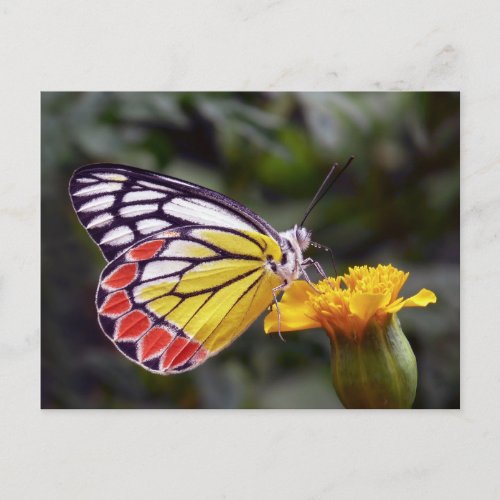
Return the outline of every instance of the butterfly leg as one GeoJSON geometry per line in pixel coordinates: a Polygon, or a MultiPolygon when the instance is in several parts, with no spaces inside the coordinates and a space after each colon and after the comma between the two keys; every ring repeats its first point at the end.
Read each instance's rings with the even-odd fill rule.
{"type": "Polygon", "coordinates": [[[309,257],[303,261],[302,261],[301,265],[301,269],[304,275],[306,275],[305,270],[306,269],[312,265],[313,266],[314,266],[319,275],[324,279],[327,279],[327,276],[320,264],[316,261],[309,257]]]}
{"type": "Polygon", "coordinates": [[[307,258],[300,265],[301,269],[301,273],[304,278],[309,285],[318,293],[318,290],[309,277],[306,271],[306,269],[312,265],[323,279],[328,279],[326,274],[319,263],[311,258],[307,258]]]}
{"type": "Polygon", "coordinates": [[[331,248],[321,244],[315,242],[311,242],[311,246],[324,250],[328,252],[330,256],[333,268],[335,273],[335,277],[339,276],[338,275],[335,263],[333,252],[331,248]]]}
{"type": "Polygon", "coordinates": [[[281,328],[280,330],[281,321],[281,317],[278,300],[277,301],[277,296],[280,292],[286,288],[287,285],[288,284],[284,283],[272,289],[273,296],[275,304],[277,309],[278,321],[278,334],[280,338],[284,343],[285,341],[281,334],[281,328]]]}

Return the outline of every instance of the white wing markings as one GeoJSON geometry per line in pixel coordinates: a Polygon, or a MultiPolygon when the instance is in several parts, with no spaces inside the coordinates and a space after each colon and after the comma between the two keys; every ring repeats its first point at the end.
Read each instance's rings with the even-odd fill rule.
{"type": "Polygon", "coordinates": [[[154,261],[150,262],[146,265],[142,274],[142,279],[147,280],[155,278],[162,276],[174,274],[180,272],[184,269],[190,265],[190,263],[185,261],[154,261]]]}
{"type": "Polygon", "coordinates": [[[76,181],[82,183],[94,183],[99,182],[95,179],[89,178],[77,178],[76,181]]]}
{"type": "Polygon", "coordinates": [[[239,229],[255,230],[254,228],[217,204],[209,202],[205,200],[188,198],[174,198],[163,205],[163,209],[166,214],[172,215],[189,221],[196,224],[212,224],[216,221],[218,225],[223,225],[227,227],[239,229]]]}
{"type": "Polygon", "coordinates": [[[123,184],[118,182],[109,182],[105,183],[100,183],[91,185],[84,188],[74,193],[74,196],[86,196],[94,194],[109,193],[114,192],[120,190],[123,186],[123,184]]]}
{"type": "Polygon", "coordinates": [[[90,212],[97,211],[108,208],[112,205],[116,197],[112,195],[108,195],[92,199],[83,205],[78,209],[78,212],[90,212]]]}
{"type": "Polygon", "coordinates": [[[89,229],[96,227],[103,227],[107,225],[113,220],[114,216],[110,213],[104,213],[97,216],[90,221],[86,227],[89,229]]]}
{"type": "Polygon", "coordinates": [[[158,209],[158,204],[140,204],[138,205],[129,205],[121,208],[119,212],[121,216],[126,217],[132,217],[145,214],[152,213],[158,209]]]}
{"type": "Polygon", "coordinates": [[[126,181],[128,179],[125,175],[114,173],[95,173],[97,174],[93,174],[100,179],[113,181],[122,182],[126,181]]]}
{"type": "Polygon", "coordinates": [[[165,221],[158,219],[151,218],[137,221],[136,226],[138,230],[141,234],[146,235],[156,232],[167,227],[171,227],[171,224],[165,221]]]}
{"type": "Polygon", "coordinates": [[[109,231],[104,235],[99,244],[104,244],[114,246],[119,246],[130,242],[134,239],[134,235],[131,229],[127,226],[120,226],[109,231]]]}
{"type": "Polygon", "coordinates": [[[163,198],[167,195],[156,191],[144,190],[140,191],[128,192],[123,198],[123,202],[125,203],[139,201],[149,200],[153,200],[163,198]]]}

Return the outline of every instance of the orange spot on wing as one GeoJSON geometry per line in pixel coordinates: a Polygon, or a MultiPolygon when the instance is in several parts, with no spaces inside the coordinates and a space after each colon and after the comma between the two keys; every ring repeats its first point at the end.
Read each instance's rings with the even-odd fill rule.
{"type": "Polygon", "coordinates": [[[135,263],[128,263],[120,266],[116,269],[104,279],[103,284],[106,288],[111,289],[118,289],[123,288],[128,285],[133,281],[137,274],[138,265],[135,263]]]}
{"type": "Polygon", "coordinates": [[[149,259],[156,255],[156,254],[164,244],[164,240],[155,240],[153,241],[145,242],[130,250],[127,254],[127,259],[132,260],[139,261],[149,259]]]}
{"type": "Polygon", "coordinates": [[[178,337],[173,340],[164,354],[160,362],[160,368],[163,370],[168,370],[172,362],[179,352],[189,343],[189,339],[181,337],[178,337]]]}
{"type": "Polygon", "coordinates": [[[120,319],[118,320],[114,338],[119,341],[136,340],[146,332],[151,325],[151,322],[147,315],[141,311],[136,310],[129,313],[120,319]]]}
{"type": "Polygon", "coordinates": [[[200,344],[197,342],[190,342],[185,348],[180,351],[178,355],[174,358],[169,368],[174,368],[180,366],[189,361],[195,352],[200,348],[200,344]]]}
{"type": "Polygon", "coordinates": [[[127,294],[124,290],[120,290],[111,294],[107,296],[103,304],[100,309],[100,313],[104,315],[111,316],[121,315],[130,310],[132,306],[127,294]]]}
{"type": "MultiPolygon", "coordinates": [[[[206,352],[206,350],[202,348],[200,349],[200,344],[196,341],[181,337],[177,337],[170,344],[162,357],[160,364],[160,369],[167,371],[167,370],[175,368],[182,365],[191,359],[196,352],[200,350],[206,352]]],[[[198,365],[206,357],[206,353],[204,356],[202,355],[200,359],[197,363],[198,365]]],[[[198,353],[194,356],[197,357],[198,353]]]]}
{"type": "Polygon", "coordinates": [[[139,358],[141,362],[154,358],[160,355],[163,351],[170,343],[174,335],[163,328],[159,327],[155,327],[150,330],[141,340],[139,344],[139,358]]]}

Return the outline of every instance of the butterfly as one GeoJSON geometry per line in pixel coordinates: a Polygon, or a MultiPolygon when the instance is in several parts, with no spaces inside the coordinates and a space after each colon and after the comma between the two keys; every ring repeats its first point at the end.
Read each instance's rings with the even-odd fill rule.
{"type": "MultiPolygon", "coordinates": [[[[108,263],[101,274],[96,294],[96,305],[99,323],[104,333],[122,354],[149,371],[164,375],[184,372],[196,367],[225,348],[241,335],[274,300],[278,308],[277,295],[301,275],[310,264],[323,271],[313,259],[304,259],[303,254],[311,243],[311,233],[300,224],[284,232],[278,232],[262,218],[243,205],[222,194],[186,181],[129,166],[103,163],[84,166],[76,170],[70,180],[69,193],[78,219],[99,247],[108,263]]],[[[312,202],[303,220],[328,188],[334,165],[312,202]]]]}

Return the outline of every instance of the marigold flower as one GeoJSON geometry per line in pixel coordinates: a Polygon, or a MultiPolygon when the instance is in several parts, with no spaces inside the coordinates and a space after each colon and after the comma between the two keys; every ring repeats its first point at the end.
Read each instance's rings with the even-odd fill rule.
{"type": "MultiPolygon", "coordinates": [[[[317,292],[304,280],[295,281],[285,293],[280,302],[280,332],[293,331],[322,327],[332,336],[335,332],[353,337],[362,336],[368,323],[372,318],[382,323],[389,314],[395,313],[405,307],[423,307],[436,302],[436,294],[424,288],[415,295],[407,299],[397,296],[409,275],[389,265],[379,265],[375,268],[366,266],[349,268],[349,272],[343,276],[324,280],[315,285],[317,292]]],[[[264,326],[266,333],[278,332],[278,315],[275,308],[266,318],[264,326]]]]}
{"type": "Polygon", "coordinates": [[[281,319],[278,326],[278,314],[275,308],[266,316],[264,326],[266,333],[294,331],[321,327],[328,333],[332,347],[332,364],[334,385],[341,400],[345,406],[353,408],[410,407],[414,399],[417,379],[416,360],[409,344],[401,329],[396,313],[405,307],[423,307],[436,302],[436,294],[424,288],[415,295],[407,299],[397,296],[409,275],[389,265],[380,265],[375,268],[366,266],[350,268],[347,274],[334,278],[328,278],[313,286],[304,281],[295,281],[283,296],[279,306],[281,319]]]}

